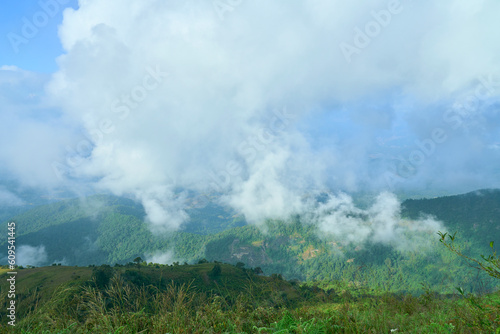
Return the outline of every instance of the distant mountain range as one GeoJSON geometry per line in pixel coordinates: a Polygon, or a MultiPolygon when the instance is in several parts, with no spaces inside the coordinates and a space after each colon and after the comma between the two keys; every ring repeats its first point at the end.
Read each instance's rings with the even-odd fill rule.
{"type": "MultiPolygon", "coordinates": [[[[251,267],[261,267],[266,274],[281,273],[288,279],[295,278],[303,280],[326,280],[339,279],[364,282],[391,290],[417,291],[423,282],[428,282],[445,290],[451,290],[460,285],[475,289],[487,287],[492,288],[494,283],[467,267],[464,262],[439,244],[437,234],[431,241],[434,247],[429,250],[401,252],[388,245],[370,243],[360,245],[346,242],[333,236],[322,236],[315,225],[304,223],[298,216],[288,222],[268,221],[265,225],[266,232],[254,226],[246,224],[243,218],[230,209],[213,203],[201,208],[192,207],[187,210],[191,220],[180,230],[166,235],[153,235],[144,221],[145,213],[141,205],[129,199],[105,195],[95,195],[82,199],[64,200],[32,208],[9,219],[17,223],[16,233],[18,250],[25,259],[25,265],[49,265],[56,262],[69,265],[110,264],[131,262],[137,256],[152,262],[169,262],[176,261],[194,263],[203,258],[231,263],[242,262],[251,267]]],[[[416,219],[425,215],[431,215],[444,223],[447,231],[458,231],[459,240],[470,254],[477,256],[488,251],[487,244],[500,238],[500,190],[481,190],[465,194],[427,199],[409,199],[402,203],[402,215],[410,219],[416,219]]],[[[7,219],[0,226],[0,248],[6,263],[7,219]]]]}

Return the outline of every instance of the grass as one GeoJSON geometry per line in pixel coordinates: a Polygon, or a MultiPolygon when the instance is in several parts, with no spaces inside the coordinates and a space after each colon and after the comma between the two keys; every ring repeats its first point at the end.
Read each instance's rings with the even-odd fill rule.
{"type": "Polygon", "coordinates": [[[334,287],[327,291],[315,286],[311,287],[281,280],[278,276],[263,277],[230,265],[221,264],[221,272],[216,278],[209,275],[214,263],[156,268],[143,266],[135,266],[115,268],[107,284],[101,287],[91,277],[97,270],[93,268],[51,267],[18,270],[18,320],[15,328],[6,327],[5,314],[7,300],[5,276],[0,276],[2,333],[250,333],[500,333],[500,293],[479,296],[441,295],[429,291],[419,296],[371,292],[358,287],[350,289],[347,284],[329,285],[334,287]]]}

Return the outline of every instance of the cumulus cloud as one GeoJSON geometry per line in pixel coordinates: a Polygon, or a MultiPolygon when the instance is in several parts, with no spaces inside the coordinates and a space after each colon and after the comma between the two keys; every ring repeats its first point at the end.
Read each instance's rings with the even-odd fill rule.
{"type": "MultiPolygon", "coordinates": [[[[432,1],[369,1],[362,4],[342,1],[257,1],[232,2],[226,7],[213,7],[216,2],[182,1],[89,1],[81,1],[78,9],[66,9],[59,34],[65,53],[58,58],[59,69],[47,82],[43,103],[57,108],[57,117],[39,122],[20,112],[9,124],[5,137],[15,144],[2,150],[0,161],[6,161],[10,171],[32,183],[59,182],[68,186],[78,180],[99,190],[132,195],[144,205],[148,220],[155,231],[166,231],[177,228],[188,218],[184,211],[182,189],[223,193],[222,201],[243,212],[249,221],[258,222],[266,217],[281,218],[310,208],[303,195],[324,190],[365,191],[403,190],[422,191],[430,188],[455,191],[498,185],[495,168],[500,159],[493,143],[498,143],[500,77],[498,11],[500,4],[493,0],[478,1],[473,4],[460,0],[439,4],[432,1]],[[72,124],[72,131],[63,131],[63,124],[72,124]],[[26,160],[37,161],[35,171],[26,160]]],[[[371,237],[382,241],[396,229],[396,203],[383,194],[380,204],[367,213],[381,232],[371,237]]],[[[16,73],[23,80],[18,70],[5,66],[0,75],[16,73]]],[[[360,226],[361,238],[371,233],[369,228],[360,226]]],[[[351,231],[349,224],[338,223],[339,230],[351,231]]],[[[343,201],[338,210],[355,210],[343,201]]]]}

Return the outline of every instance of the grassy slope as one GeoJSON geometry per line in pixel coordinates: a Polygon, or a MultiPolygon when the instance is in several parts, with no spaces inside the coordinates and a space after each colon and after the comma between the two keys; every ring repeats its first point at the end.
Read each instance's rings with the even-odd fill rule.
{"type": "MultiPolygon", "coordinates": [[[[42,267],[30,269],[17,270],[16,281],[16,294],[22,308],[23,306],[23,301],[30,296],[36,291],[39,299],[42,303],[47,302],[62,285],[70,283],[70,285],[79,284],[90,279],[91,273],[91,268],[81,267],[50,266],[52,267],[42,267]]],[[[8,276],[4,271],[0,276],[0,289],[3,298],[8,288],[7,280],[8,276]]],[[[27,300],[26,307],[31,303],[31,300],[27,300]]]]}
{"type": "MultiPolygon", "coordinates": [[[[220,274],[213,278],[210,271],[215,267],[214,262],[194,265],[162,266],[135,266],[113,267],[113,275],[119,275],[125,283],[136,287],[153,286],[161,290],[166,290],[173,282],[177,286],[189,286],[192,291],[205,294],[216,294],[228,299],[241,293],[247,293],[251,290],[254,298],[267,299],[266,291],[278,291],[286,302],[282,305],[298,302],[303,299],[297,287],[284,280],[256,275],[248,270],[244,270],[228,264],[219,264],[221,268],[220,274]]],[[[16,277],[16,292],[18,317],[26,317],[34,305],[42,305],[59,300],[68,300],[76,293],[82,293],[84,286],[94,286],[90,283],[93,270],[100,267],[51,266],[28,269],[18,269],[16,277]]],[[[0,276],[0,301],[1,306],[0,315],[4,319],[8,302],[7,293],[9,287],[7,269],[2,269],[0,276]]]]}
{"type": "MultiPolygon", "coordinates": [[[[257,276],[230,265],[221,265],[222,271],[219,277],[213,278],[208,275],[215,264],[207,263],[198,265],[176,266],[158,268],[142,266],[114,268],[120,279],[112,281],[107,288],[97,289],[88,280],[94,268],[66,267],[48,267],[20,270],[17,279],[18,295],[16,332],[25,333],[267,333],[386,333],[396,329],[400,332],[423,333],[494,333],[500,326],[500,294],[466,299],[456,297],[446,298],[430,293],[417,297],[405,295],[374,294],[358,288],[339,288],[328,293],[318,288],[304,288],[276,278],[257,276]]],[[[0,316],[0,332],[13,332],[5,328],[6,288],[5,274],[0,274],[1,303],[0,316]]]]}

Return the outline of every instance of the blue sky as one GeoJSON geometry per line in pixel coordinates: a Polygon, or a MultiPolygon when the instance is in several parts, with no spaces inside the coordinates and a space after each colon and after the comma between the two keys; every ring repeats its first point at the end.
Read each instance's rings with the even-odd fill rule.
{"type": "Polygon", "coordinates": [[[51,73],[57,70],[56,58],[64,52],[58,37],[57,30],[63,19],[62,13],[64,8],[68,7],[77,8],[78,4],[77,0],[61,1],[65,4],[61,5],[56,1],[46,1],[48,0],[36,1],[32,0],[26,1],[17,1],[7,0],[0,3],[0,41],[0,64],[5,65],[13,65],[26,70],[31,71],[45,73],[51,73]],[[23,38],[23,26],[26,25],[22,18],[26,18],[30,23],[34,23],[34,17],[40,20],[40,27],[35,26],[38,30],[32,37],[26,38],[27,42],[18,45],[9,38],[9,34],[13,33],[23,38]],[[42,13],[48,13],[39,3],[48,4],[57,4],[57,8],[53,5],[45,8],[54,8],[54,16],[47,15],[48,20],[44,23],[42,13]]]}

